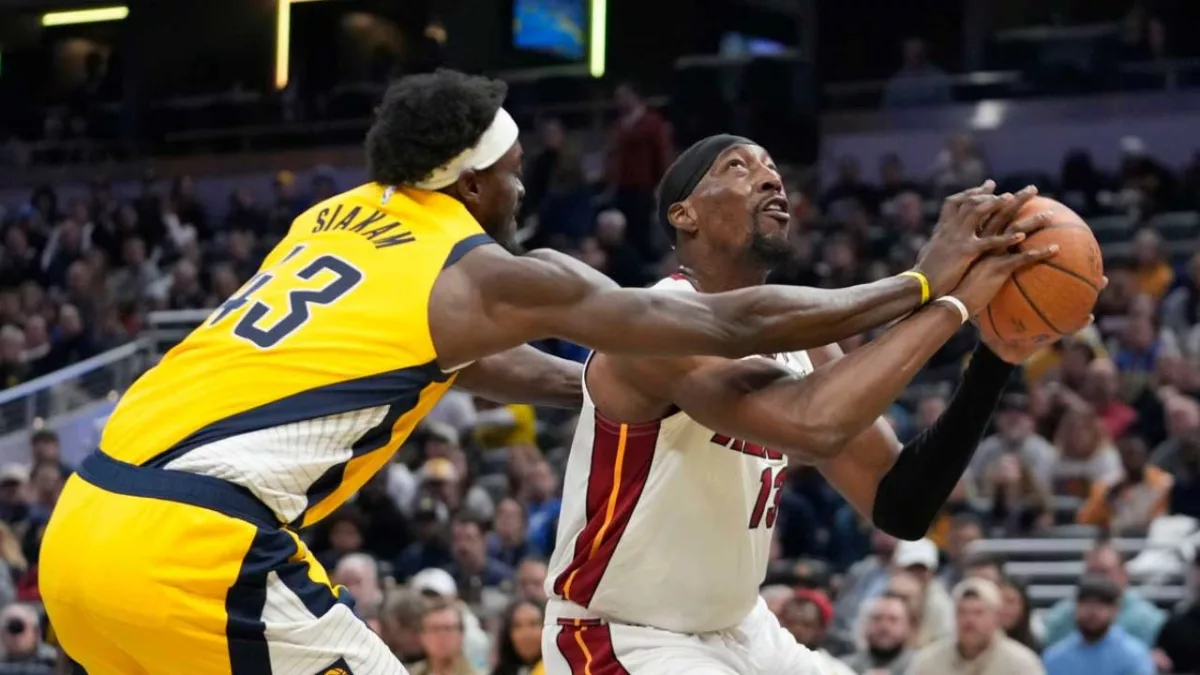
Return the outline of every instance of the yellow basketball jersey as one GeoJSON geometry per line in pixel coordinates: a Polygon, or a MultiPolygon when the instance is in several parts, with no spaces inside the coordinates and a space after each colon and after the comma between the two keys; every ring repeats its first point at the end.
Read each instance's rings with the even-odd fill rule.
{"type": "Polygon", "coordinates": [[[103,432],[101,450],[123,462],[194,472],[223,479],[247,487],[285,522],[301,527],[319,520],[341,504],[387,462],[411,431],[454,381],[438,367],[428,324],[429,297],[440,270],[489,238],[460,202],[440,193],[367,184],[320,203],[297,218],[283,241],[267,256],[259,272],[125,393],[103,432]]]}

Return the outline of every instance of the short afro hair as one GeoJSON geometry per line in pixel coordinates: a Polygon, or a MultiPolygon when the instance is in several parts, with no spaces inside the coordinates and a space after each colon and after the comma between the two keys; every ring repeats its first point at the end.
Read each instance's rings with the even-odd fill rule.
{"type": "Polygon", "coordinates": [[[392,83],[387,90],[366,139],[367,170],[370,181],[385,185],[411,185],[426,179],[434,170],[476,143],[491,124],[507,93],[505,82],[445,69],[431,73],[407,76],[392,83]]]}

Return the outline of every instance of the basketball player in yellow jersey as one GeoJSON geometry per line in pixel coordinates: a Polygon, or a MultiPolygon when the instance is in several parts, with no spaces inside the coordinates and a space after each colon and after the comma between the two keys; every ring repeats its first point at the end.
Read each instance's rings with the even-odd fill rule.
{"type": "MultiPolygon", "coordinates": [[[[403,79],[390,87],[366,142],[371,182],[318,204],[302,214],[253,278],[126,392],[104,431],[100,447],[66,486],[45,535],[40,561],[41,593],[63,649],[93,675],[166,673],[247,675],[396,674],[406,671],[354,612],[345,589],[335,588],[295,532],[327,515],[384,465],[430,407],[453,384],[494,399],[573,406],[580,400],[580,367],[521,345],[552,335],[611,352],[743,355],[822,346],[895,318],[956,286],[977,256],[1020,240],[1020,233],[980,238],[973,229],[942,223],[914,273],[838,292],[764,286],[722,296],[622,289],[568,257],[548,252],[516,256],[494,242],[510,243],[522,190],[516,125],[501,106],[505,90],[500,82],[442,71],[403,79]]],[[[728,216],[782,228],[782,187],[775,178],[752,185],[754,210],[728,216]]],[[[987,186],[956,199],[963,208],[995,200],[987,186]]]]}

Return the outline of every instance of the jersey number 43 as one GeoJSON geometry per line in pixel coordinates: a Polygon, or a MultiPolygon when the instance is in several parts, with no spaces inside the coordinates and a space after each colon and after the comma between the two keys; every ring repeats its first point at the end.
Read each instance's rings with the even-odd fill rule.
{"type": "MultiPolygon", "coordinates": [[[[264,350],[274,347],[305,325],[312,316],[312,306],[331,305],[353,290],[364,278],[363,272],[342,258],[329,254],[323,254],[306,261],[302,254],[307,246],[302,244],[297,246],[275,265],[256,274],[233,296],[224,302],[212,316],[207,325],[216,326],[230,314],[253,302],[233,328],[233,334],[264,350]],[[284,285],[286,302],[278,303],[286,306],[286,313],[273,321],[263,321],[266,317],[283,309],[254,298],[269,289],[269,285],[274,286],[284,285]],[[303,282],[312,281],[320,276],[328,279],[322,286],[295,288],[303,282]],[[286,269],[295,269],[291,274],[286,274],[286,269]]],[[[271,293],[278,299],[279,293],[271,293]]]]}

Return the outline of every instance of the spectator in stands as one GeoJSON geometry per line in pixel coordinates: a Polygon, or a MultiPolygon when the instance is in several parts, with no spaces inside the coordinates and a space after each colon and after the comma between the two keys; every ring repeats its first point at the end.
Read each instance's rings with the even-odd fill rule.
{"type": "Polygon", "coordinates": [[[387,592],[380,617],[380,636],[395,656],[407,667],[422,660],[424,655],[420,640],[421,618],[427,600],[418,591],[403,587],[396,587],[387,592]]]}
{"type": "Polygon", "coordinates": [[[1041,643],[1038,637],[1040,624],[1035,624],[1032,607],[1025,584],[1005,576],[998,585],[1001,594],[1000,625],[1008,637],[1037,653],[1041,653],[1041,643]]]}
{"type": "Polygon", "coordinates": [[[1174,330],[1181,339],[1185,350],[1190,356],[1197,356],[1196,344],[1200,331],[1197,327],[1200,323],[1200,252],[1195,252],[1191,257],[1186,267],[1186,273],[1178,280],[1175,288],[1167,295],[1162,304],[1162,317],[1164,326],[1174,330]]]}
{"type": "Polygon", "coordinates": [[[548,571],[546,562],[540,558],[529,557],[521,561],[517,567],[515,577],[514,598],[518,600],[527,600],[540,604],[545,604],[547,598],[545,590],[545,584],[548,571]]]}
{"type": "Polygon", "coordinates": [[[66,279],[67,270],[72,263],[82,260],[84,254],[83,225],[70,218],[65,218],[54,228],[43,250],[41,261],[43,275],[48,285],[62,287],[66,279]]]}
{"type": "Polygon", "coordinates": [[[1003,454],[992,465],[986,477],[979,495],[988,506],[987,514],[990,525],[1001,532],[1016,535],[1037,531],[1049,525],[1052,519],[1049,489],[1038,477],[1030,465],[1022,461],[1014,454],[1003,454]]]}
{"type": "Polygon", "coordinates": [[[423,496],[417,499],[412,516],[416,539],[400,553],[394,564],[394,574],[398,580],[403,581],[420,571],[429,568],[445,567],[451,563],[449,515],[446,506],[431,496],[423,496]]]}
{"type": "Polygon", "coordinates": [[[1200,403],[1191,397],[1180,395],[1166,396],[1164,403],[1167,433],[1167,438],[1156,446],[1150,456],[1150,463],[1177,477],[1182,470],[1181,461],[1181,445],[1184,439],[1200,428],[1200,403]]]}
{"type": "Polygon", "coordinates": [[[847,155],[839,160],[835,180],[823,194],[820,201],[821,212],[839,219],[845,219],[857,205],[864,213],[876,211],[878,198],[876,188],[863,179],[859,158],[847,155]]]}
{"type": "Polygon", "coordinates": [[[445,448],[445,455],[430,457],[422,467],[419,473],[420,482],[418,488],[418,494],[432,496],[443,504],[452,512],[461,511],[481,521],[488,521],[494,516],[494,507],[490,496],[478,485],[472,483],[466,471],[465,458],[461,449],[457,447],[445,448]]]}
{"type": "Polygon", "coordinates": [[[0,635],[0,645],[3,649],[3,662],[0,662],[0,675],[53,675],[58,657],[54,649],[43,642],[39,613],[32,607],[25,604],[11,604],[0,610],[0,623],[3,627],[3,631],[0,635]]]}
{"type": "Polygon", "coordinates": [[[973,137],[966,133],[956,133],[949,138],[946,147],[935,157],[933,182],[938,195],[947,195],[983,182],[987,169],[981,153],[973,137]]]}
{"type": "Polygon", "coordinates": [[[22,549],[20,540],[7,524],[0,522],[0,609],[17,600],[17,590],[15,582],[25,576],[28,568],[28,564],[22,549]]]}
{"type": "Polygon", "coordinates": [[[505,498],[497,506],[493,532],[487,534],[488,550],[489,556],[511,567],[515,568],[525,558],[534,553],[527,537],[527,520],[524,508],[520,502],[512,498],[505,498]]]}
{"type": "Polygon", "coordinates": [[[1085,150],[1072,150],[1065,157],[1062,164],[1059,183],[1063,202],[1077,211],[1087,214],[1095,211],[1097,207],[1097,196],[1105,186],[1104,179],[1095,167],[1091,154],[1085,150]]]}
{"type": "Polygon", "coordinates": [[[63,304],[59,311],[59,321],[54,330],[51,348],[45,359],[45,369],[49,372],[63,368],[73,363],[95,356],[99,351],[77,307],[71,304],[63,304]]]}
{"type": "Polygon", "coordinates": [[[1083,498],[1087,496],[1093,483],[1107,480],[1118,481],[1122,473],[1119,455],[1109,440],[1101,418],[1085,404],[1069,408],[1060,421],[1054,439],[1059,455],[1053,470],[1053,489],[1055,494],[1083,498]]]}
{"type": "Polygon", "coordinates": [[[472,668],[464,652],[464,623],[461,609],[451,601],[441,600],[432,600],[427,603],[420,621],[420,641],[425,657],[423,661],[408,668],[411,675],[477,675],[477,671],[472,668]]]}
{"type": "MultiPolygon", "coordinates": [[[[1170,203],[1174,192],[1174,178],[1169,170],[1160,162],[1150,155],[1143,139],[1136,136],[1126,136],[1120,140],[1120,149],[1122,156],[1120,172],[1121,194],[1120,202],[1144,217],[1157,212],[1170,203]]],[[[1162,297],[1161,293],[1149,293],[1157,299],[1162,297]]],[[[1155,281],[1152,287],[1157,288],[1159,282],[1155,281]]],[[[1135,252],[1135,257],[1141,259],[1140,254],[1135,252]]],[[[1135,251],[1140,247],[1135,244],[1135,251]]]]}
{"type": "Polygon", "coordinates": [[[984,492],[983,484],[996,462],[1005,454],[1012,454],[1029,469],[1033,477],[1044,485],[1049,483],[1057,453],[1053,445],[1044,438],[1036,433],[1034,418],[1030,410],[1030,401],[1027,395],[1016,393],[1008,393],[1001,397],[994,419],[996,433],[985,438],[980,444],[970,464],[969,475],[972,488],[977,492],[984,492]]]}
{"type": "Polygon", "coordinates": [[[833,633],[843,638],[852,636],[860,609],[865,603],[883,593],[889,582],[892,558],[897,545],[897,539],[879,529],[873,529],[870,535],[871,554],[851,565],[844,576],[835,604],[833,633]]]}
{"type": "Polygon", "coordinates": [[[984,537],[983,521],[973,513],[965,512],[952,517],[944,551],[945,555],[945,563],[939,568],[938,578],[945,586],[951,588],[964,578],[966,571],[966,564],[971,561],[968,553],[969,547],[975,542],[984,537]]]}
{"type": "MultiPolygon", "coordinates": [[[[1165,358],[1174,358],[1179,356],[1178,343],[1172,332],[1166,329],[1157,329],[1152,307],[1147,313],[1131,313],[1120,334],[1114,359],[1121,376],[1121,393],[1126,400],[1135,401],[1146,389],[1151,389],[1155,383],[1154,379],[1159,369],[1159,361],[1165,358]]],[[[1151,304],[1146,296],[1140,296],[1138,304],[1151,304]]]]}
{"type": "Polygon", "coordinates": [[[656,111],[648,108],[637,90],[630,83],[624,83],[615,88],[614,99],[619,116],[612,133],[608,154],[608,185],[613,191],[614,206],[623,212],[628,220],[628,239],[648,263],[657,259],[656,231],[651,217],[654,207],[654,191],[660,178],[672,160],[672,150],[666,123],[656,111]]]}
{"type": "Polygon", "coordinates": [[[62,459],[62,450],[59,435],[50,429],[41,429],[30,434],[30,441],[31,467],[44,462],[58,463],[62,469],[64,474],[68,474],[72,472],[70,468],[62,459]]]}
{"type": "Polygon", "coordinates": [[[363,486],[354,498],[354,504],[361,512],[364,519],[363,540],[363,549],[381,560],[393,560],[413,538],[412,529],[407,518],[388,492],[391,473],[382,470],[370,478],[363,486]]]}
{"type": "MultiPolygon", "coordinates": [[[[1129,587],[1129,579],[1121,554],[1107,541],[1100,541],[1085,557],[1085,575],[1106,580],[1107,584],[1116,590],[1115,603],[1116,624],[1144,645],[1152,645],[1166,619],[1165,613],[1143,597],[1134,589],[1129,587]]],[[[1075,628],[1078,613],[1076,599],[1063,599],[1054,605],[1045,616],[1046,635],[1045,644],[1050,647],[1067,638],[1075,628]]],[[[1098,607],[1090,606],[1087,615],[1089,621],[1097,620],[1098,607]]],[[[1090,600],[1095,600],[1103,594],[1092,584],[1086,587],[1092,590],[1090,600]]],[[[1099,626],[1090,622],[1088,630],[1099,630],[1099,626]]],[[[1095,638],[1103,637],[1105,633],[1101,631],[1095,638]]]]}
{"type": "Polygon", "coordinates": [[[1134,273],[1139,292],[1148,295],[1155,300],[1162,300],[1171,287],[1171,283],[1175,281],[1175,270],[1168,261],[1163,252],[1163,239],[1154,229],[1146,227],[1139,230],[1133,240],[1134,273]]]}
{"type": "Polygon", "coordinates": [[[208,307],[208,300],[207,293],[199,282],[198,272],[194,264],[186,258],[178,261],[172,269],[169,288],[164,303],[164,308],[172,310],[201,309],[208,307]]]}
{"type": "Polygon", "coordinates": [[[29,470],[24,464],[9,464],[0,469],[0,520],[12,527],[25,524],[29,518],[30,506],[27,496],[29,477],[29,470]]]}
{"type": "Polygon", "coordinates": [[[230,207],[226,216],[224,228],[226,231],[247,230],[263,235],[267,230],[267,215],[261,208],[256,205],[252,191],[247,186],[242,186],[235,189],[230,196],[230,207]]]}
{"type": "Polygon", "coordinates": [[[925,41],[915,38],[910,38],[904,41],[902,53],[903,63],[899,71],[890,78],[884,89],[883,104],[886,109],[895,109],[942,105],[951,102],[951,86],[949,78],[944,71],[929,60],[925,41]]]}
{"type": "Polygon", "coordinates": [[[1174,475],[1174,484],[1170,493],[1168,509],[1171,514],[1188,516],[1200,520],[1200,428],[1188,432],[1179,440],[1178,453],[1178,467],[1174,475]]]}
{"type": "Polygon", "coordinates": [[[826,648],[827,631],[832,619],[833,607],[827,596],[823,592],[807,589],[800,589],[782,607],[778,615],[781,625],[795,637],[796,641],[811,650],[816,660],[818,670],[825,675],[853,675],[853,671],[845,664],[833,657],[826,648]]]}
{"type": "Polygon", "coordinates": [[[1095,675],[1099,673],[1127,673],[1135,675],[1152,675],[1156,670],[1148,648],[1144,641],[1129,634],[1120,624],[1118,609],[1122,594],[1120,587],[1107,577],[1085,577],[1079,584],[1074,615],[1074,630],[1047,650],[1044,657],[1047,675],[1095,675]]]}
{"type": "MultiPolygon", "coordinates": [[[[537,228],[534,241],[535,245],[564,249],[580,241],[592,232],[594,210],[592,195],[586,182],[581,154],[565,136],[561,124],[556,120],[552,120],[543,127],[543,147],[539,154],[534,156],[531,167],[531,178],[537,183],[534,188],[533,201],[523,208],[527,214],[537,214],[537,228]]],[[[527,189],[526,198],[528,203],[530,194],[527,189]]]]}
{"type": "Polygon", "coordinates": [[[648,285],[653,279],[646,271],[645,265],[637,251],[627,240],[627,217],[617,209],[608,209],[599,213],[596,218],[595,235],[596,242],[603,252],[607,260],[606,273],[615,281],[623,287],[642,287],[648,285]]]}
{"type": "Polygon", "coordinates": [[[507,611],[499,634],[496,664],[490,675],[541,675],[544,671],[542,664],[542,648],[543,610],[541,605],[533,602],[518,600],[510,605],[507,611]]]}
{"type": "Polygon", "coordinates": [[[24,229],[16,226],[9,226],[4,234],[4,244],[0,251],[0,286],[15,286],[27,280],[40,280],[42,275],[40,260],[37,254],[37,250],[30,244],[28,235],[24,229]]]}
{"type": "Polygon", "coordinates": [[[1200,614],[1200,555],[1193,557],[1191,566],[1189,584],[1191,591],[1191,599],[1180,606],[1161,628],[1152,653],[1161,673],[1200,673],[1200,614]]]}
{"type": "MultiPolygon", "coordinates": [[[[462,641],[464,652],[469,663],[474,667],[481,668],[487,663],[491,653],[491,639],[482,627],[479,619],[464,600],[460,597],[455,579],[443,569],[428,569],[420,572],[410,580],[410,586],[430,600],[447,602],[459,610],[462,629],[462,641]]],[[[422,637],[422,647],[428,656],[427,645],[422,637]]]]}
{"type": "Polygon", "coordinates": [[[332,513],[319,524],[312,546],[317,558],[327,570],[335,568],[342,557],[361,551],[364,543],[365,518],[360,510],[353,504],[345,504],[332,513]]]}
{"type": "Polygon", "coordinates": [[[1002,561],[994,556],[983,554],[972,554],[967,557],[963,564],[963,570],[962,579],[977,578],[982,578],[990,581],[998,586],[1002,584],[1004,578],[1002,561]]]}
{"type": "Polygon", "coordinates": [[[539,457],[530,463],[516,494],[527,506],[529,514],[529,539],[534,548],[547,557],[553,549],[555,530],[561,508],[559,477],[547,461],[539,457]]]}
{"type": "Polygon", "coordinates": [[[7,388],[15,386],[29,379],[32,371],[24,360],[25,336],[21,329],[13,325],[6,325],[0,328],[0,387],[7,388]]]}
{"type": "Polygon", "coordinates": [[[895,572],[888,586],[889,590],[901,594],[910,599],[916,626],[916,646],[923,647],[953,632],[953,603],[944,586],[933,576],[938,566],[938,551],[933,542],[927,539],[917,541],[901,541],[897,546],[892,562],[895,572]],[[909,578],[917,582],[915,593],[909,578]]]}
{"type": "Polygon", "coordinates": [[[484,588],[496,588],[511,583],[515,573],[512,567],[488,555],[487,547],[484,535],[484,526],[479,522],[459,516],[453,523],[452,546],[453,562],[446,568],[456,580],[460,596],[470,602],[478,602],[484,588]]]}
{"type": "Polygon", "coordinates": [[[889,203],[900,194],[906,192],[911,192],[919,195],[924,189],[921,185],[906,176],[904,165],[898,154],[888,153],[881,158],[879,167],[880,183],[878,198],[881,203],[880,210],[887,216],[895,207],[889,203]]]}
{"type": "Polygon", "coordinates": [[[954,589],[956,636],[945,638],[920,650],[913,659],[910,675],[1036,675],[1045,671],[1036,653],[1008,637],[1000,627],[1001,598],[999,589],[989,581],[977,578],[963,581],[954,589]]]}
{"type": "Polygon", "coordinates": [[[1166,513],[1173,480],[1170,475],[1156,467],[1148,465],[1146,442],[1139,436],[1127,434],[1118,440],[1117,446],[1123,468],[1123,475],[1115,480],[1111,477],[1094,482],[1088,499],[1078,513],[1077,521],[1082,524],[1094,525],[1114,536],[1133,536],[1145,533],[1154,519],[1166,513]]]}
{"type": "MultiPolygon", "coordinates": [[[[1124,434],[1136,421],[1136,412],[1120,398],[1121,387],[1118,366],[1109,358],[1096,358],[1089,363],[1087,372],[1080,392],[1086,402],[1092,406],[1094,413],[1099,419],[1104,432],[1108,438],[1117,438],[1124,434]]],[[[1115,453],[1111,459],[1116,462],[1115,453]]]]}
{"type": "Polygon", "coordinates": [[[914,638],[912,617],[904,598],[885,593],[869,601],[866,607],[863,641],[858,651],[844,658],[844,662],[858,675],[870,673],[874,675],[905,675],[914,653],[909,644],[914,638]]]}
{"type": "MultiPolygon", "coordinates": [[[[349,553],[339,560],[331,576],[334,583],[346,587],[355,601],[357,610],[364,614],[368,611],[377,616],[379,608],[383,601],[383,591],[381,587],[378,565],[374,558],[364,553],[349,553]]],[[[379,633],[378,621],[373,628],[379,633]]]]}

